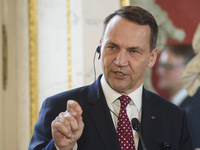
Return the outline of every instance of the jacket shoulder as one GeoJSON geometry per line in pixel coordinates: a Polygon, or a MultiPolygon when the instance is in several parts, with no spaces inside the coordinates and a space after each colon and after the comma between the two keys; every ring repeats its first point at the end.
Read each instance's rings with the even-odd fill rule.
{"type": "Polygon", "coordinates": [[[155,93],[152,92],[145,89],[143,91],[143,99],[144,99],[153,107],[157,107],[161,109],[162,110],[164,111],[162,112],[175,113],[183,113],[184,111],[183,109],[177,106],[168,100],[155,93]]]}

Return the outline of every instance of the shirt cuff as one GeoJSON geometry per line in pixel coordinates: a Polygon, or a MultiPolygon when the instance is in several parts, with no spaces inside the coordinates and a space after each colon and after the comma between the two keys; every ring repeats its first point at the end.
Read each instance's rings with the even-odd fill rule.
{"type": "MultiPolygon", "coordinates": [[[[77,150],[78,148],[77,143],[77,141],[72,149],[73,150],[77,150]]],[[[61,150],[56,146],[55,142],[54,144],[56,148],[56,150],[61,150]]]]}

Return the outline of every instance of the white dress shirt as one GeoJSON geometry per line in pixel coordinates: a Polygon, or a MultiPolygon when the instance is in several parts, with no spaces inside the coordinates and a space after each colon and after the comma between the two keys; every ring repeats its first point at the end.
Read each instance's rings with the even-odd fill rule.
{"type": "MultiPolygon", "coordinates": [[[[117,127],[118,117],[117,117],[119,113],[120,109],[120,100],[117,99],[122,95],[113,90],[107,83],[105,79],[104,74],[101,79],[101,84],[107,103],[109,107],[114,113],[111,112],[111,115],[116,129],[117,127]]],[[[138,89],[128,95],[131,99],[131,101],[127,106],[127,114],[130,121],[131,123],[131,119],[134,118],[138,118],[138,119],[141,123],[141,111],[142,101],[142,97],[143,83],[138,89]]],[[[134,130],[133,129],[134,141],[135,145],[135,149],[139,148],[138,147],[139,140],[139,136],[137,132],[134,130]]]]}

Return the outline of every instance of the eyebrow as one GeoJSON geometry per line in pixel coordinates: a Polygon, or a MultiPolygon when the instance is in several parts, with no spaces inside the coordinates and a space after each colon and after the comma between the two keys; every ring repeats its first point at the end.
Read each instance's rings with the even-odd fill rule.
{"type": "Polygon", "coordinates": [[[138,50],[142,52],[144,51],[144,49],[138,46],[131,46],[133,47],[129,47],[128,50],[138,50]]]}
{"type": "Polygon", "coordinates": [[[110,44],[117,47],[120,47],[118,45],[111,41],[109,41],[105,44],[108,45],[110,44]]]}
{"type": "MultiPolygon", "coordinates": [[[[131,46],[126,49],[128,50],[140,50],[142,53],[144,50],[144,49],[138,46],[131,46]]],[[[119,48],[121,46],[119,46],[113,42],[111,41],[109,41],[105,44],[108,45],[110,44],[119,48]]]]}

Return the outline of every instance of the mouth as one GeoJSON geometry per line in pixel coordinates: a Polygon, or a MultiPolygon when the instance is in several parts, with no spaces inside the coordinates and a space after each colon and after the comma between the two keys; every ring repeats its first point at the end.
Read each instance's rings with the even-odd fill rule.
{"type": "Polygon", "coordinates": [[[126,75],[121,72],[114,72],[118,75],[121,76],[126,75]]]}
{"type": "Polygon", "coordinates": [[[116,77],[122,79],[126,77],[127,75],[125,73],[117,71],[114,72],[114,73],[116,77]]]}

